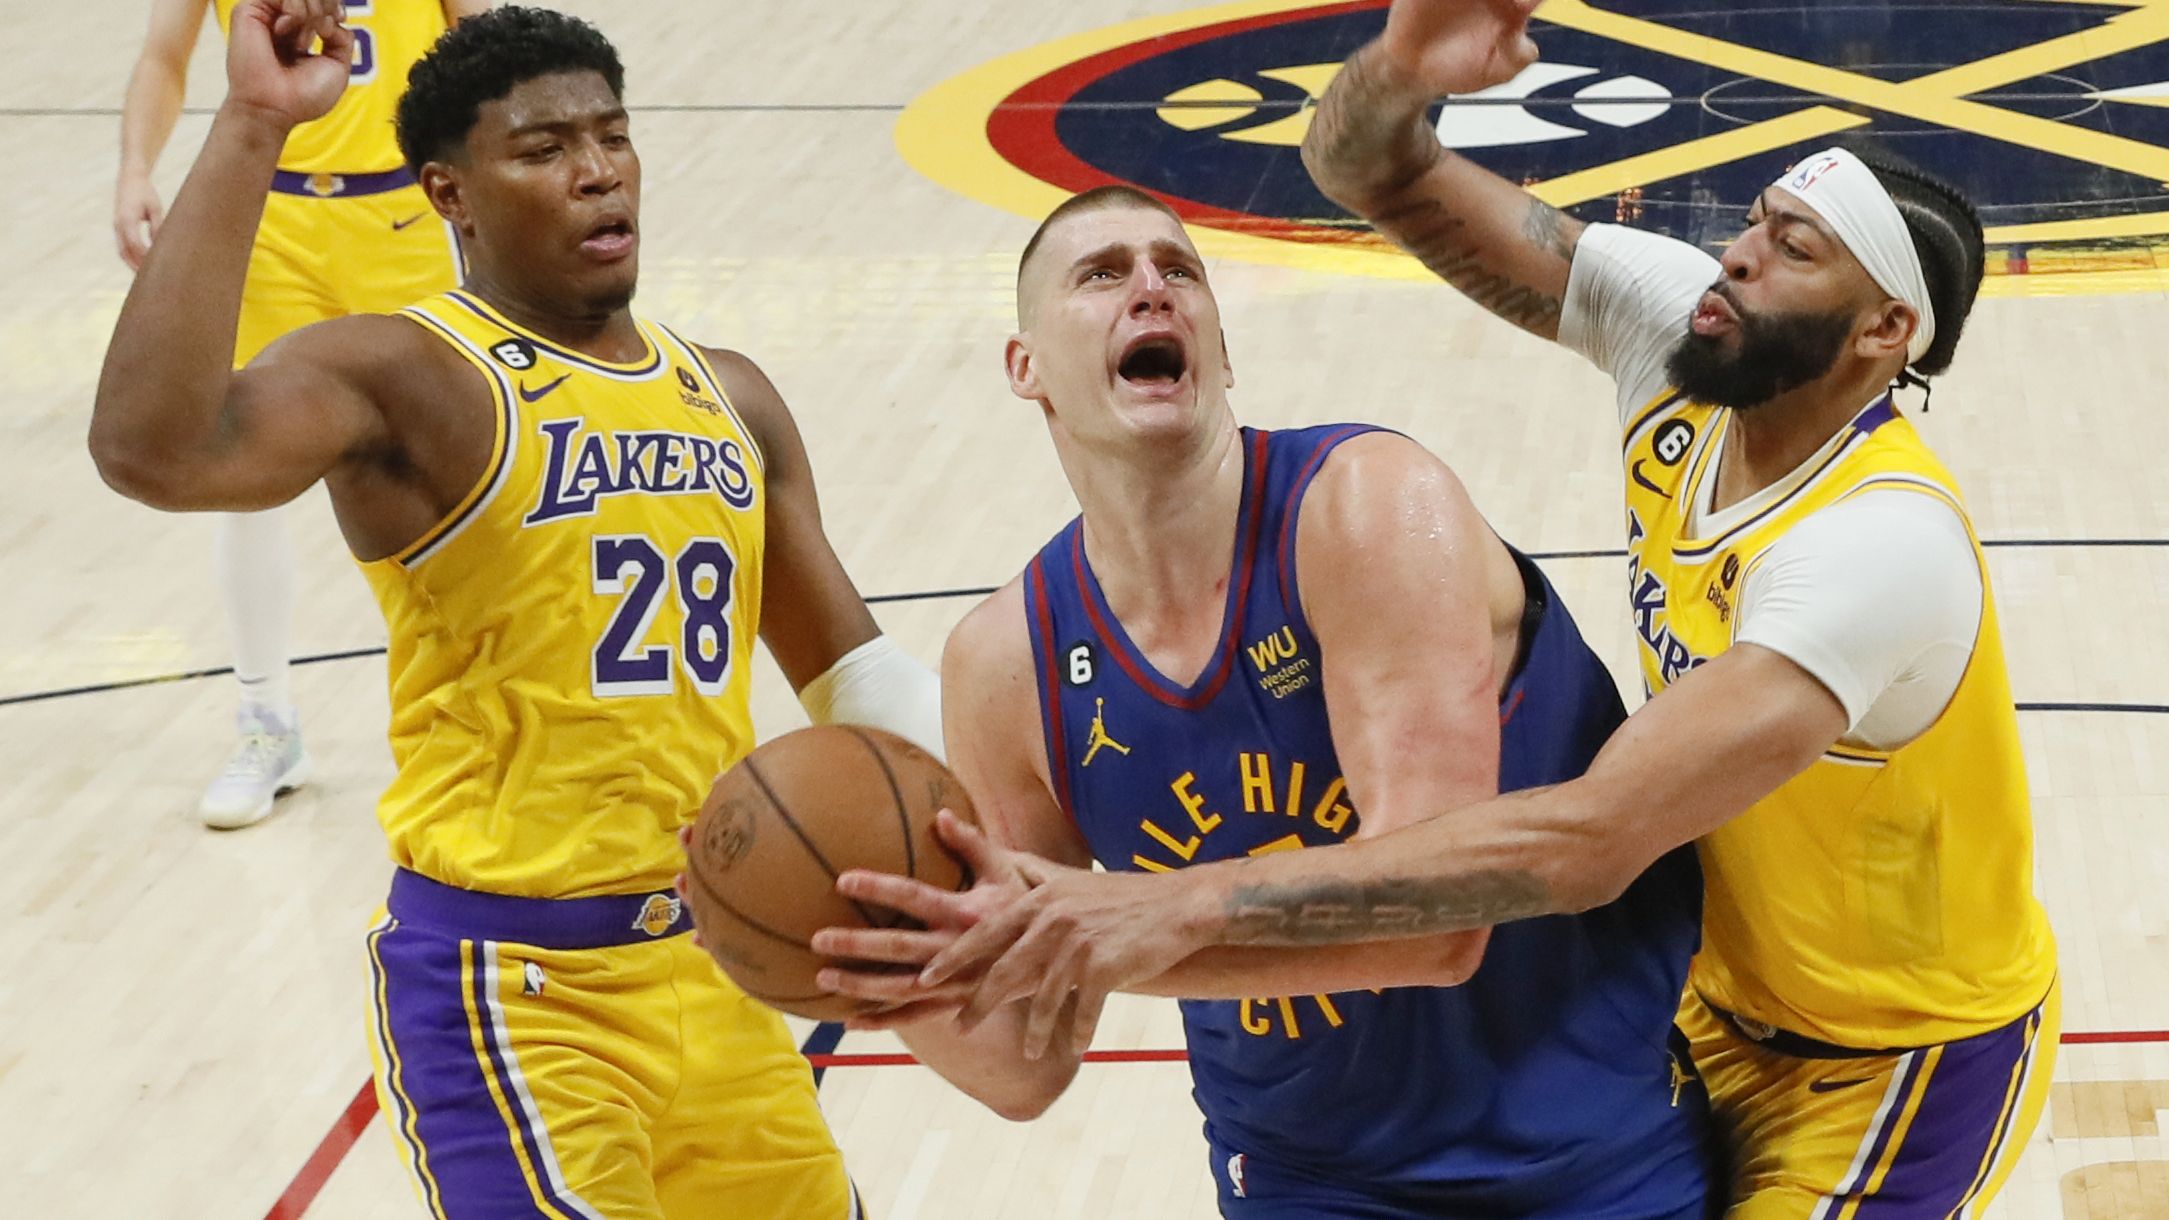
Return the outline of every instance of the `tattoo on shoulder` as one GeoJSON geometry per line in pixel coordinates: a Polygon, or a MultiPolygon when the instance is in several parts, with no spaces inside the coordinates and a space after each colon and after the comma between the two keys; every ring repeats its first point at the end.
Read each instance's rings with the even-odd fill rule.
{"type": "Polygon", "coordinates": [[[1395,878],[1356,883],[1337,881],[1239,887],[1230,895],[1225,938],[1231,944],[1314,945],[1466,930],[1545,913],[1549,909],[1547,889],[1540,878],[1525,872],[1493,870],[1439,878],[1395,878]]]}
{"type": "Polygon", "coordinates": [[[1563,259],[1571,261],[1582,225],[1542,200],[1531,198],[1523,222],[1523,234],[1532,243],[1563,259]]]}

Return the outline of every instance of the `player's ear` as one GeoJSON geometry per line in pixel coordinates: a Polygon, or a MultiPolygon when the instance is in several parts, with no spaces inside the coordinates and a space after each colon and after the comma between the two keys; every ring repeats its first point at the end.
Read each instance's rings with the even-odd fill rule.
{"type": "Polygon", "coordinates": [[[1038,383],[1034,358],[1026,334],[1018,333],[1011,336],[1005,345],[1004,360],[1011,390],[1017,397],[1032,401],[1039,401],[1045,398],[1038,383]]]}
{"type": "Polygon", "coordinates": [[[1235,387],[1236,382],[1232,367],[1232,357],[1229,351],[1224,326],[1220,331],[1220,338],[1225,388],[1231,390],[1235,387]]]}
{"type": "Polygon", "coordinates": [[[434,210],[464,236],[472,236],[472,227],[460,184],[447,164],[432,160],[422,166],[417,176],[418,181],[434,210]]]}
{"type": "Polygon", "coordinates": [[[1895,300],[1886,300],[1879,305],[1871,315],[1868,327],[1855,341],[1855,352],[1866,359],[1877,360],[1905,352],[1920,320],[1912,307],[1895,300]]]}

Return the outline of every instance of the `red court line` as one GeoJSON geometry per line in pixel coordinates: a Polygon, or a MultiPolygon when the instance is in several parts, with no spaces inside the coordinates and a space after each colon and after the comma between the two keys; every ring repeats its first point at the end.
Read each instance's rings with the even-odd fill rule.
{"type": "MultiPolygon", "coordinates": [[[[808,1055],[809,1062],[816,1068],[906,1066],[918,1064],[916,1058],[908,1053],[892,1052],[888,1053],[829,1053],[808,1055]]],[[[1138,1049],[1093,1051],[1084,1054],[1085,1063],[1187,1062],[1187,1051],[1182,1049],[1138,1049]]]]}
{"type": "MultiPolygon", "coordinates": [[[[300,1220],[378,1110],[374,1086],[367,1080],[267,1214],[265,1220],[300,1220]]],[[[828,1053],[808,1056],[810,1064],[821,1068],[906,1066],[918,1063],[909,1053],[890,1053],[828,1053]]],[[[2115,1045],[2169,1043],[2169,1030],[2065,1033],[2060,1040],[2063,1045],[2115,1045]]],[[[1086,1063],[1150,1063],[1187,1061],[1187,1052],[1179,1048],[1092,1051],[1083,1056],[1086,1063]]]]}
{"type": "Polygon", "coordinates": [[[266,1220],[298,1220],[313,1202],[352,1146],[376,1115],[378,1104],[372,1081],[365,1080],[359,1090],[267,1214],[266,1220]]]}
{"type": "Polygon", "coordinates": [[[2115,1031],[2064,1033],[2059,1042],[2064,1045],[2111,1045],[2157,1043],[2169,1043],[2169,1030],[2149,1031],[2115,1031]]]}

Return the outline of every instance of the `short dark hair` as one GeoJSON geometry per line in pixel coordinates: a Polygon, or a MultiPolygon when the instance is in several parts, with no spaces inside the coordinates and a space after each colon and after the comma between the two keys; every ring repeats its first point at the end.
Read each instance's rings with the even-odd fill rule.
{"type": "Polygon", "coordinates": [[[1850,142],[1847,147],[1872,170],[1897,205],[1920,260],[1936,327],[1935,339],[1913,367],[1921,375],[1937,375],[1947,370],[1983,280],[1985,257],[1983,229],[1976,207],[1954,186],[1876,145],[1850,142]]]}
{"type": "Polygon", "coordinates": [[[1019,281],[1045,236],[1059,221],[1077,214],[1120,207],[1136,207],[1159,211],[1181,225],[1181,217],[1164,201],[1138,188],[1120,184],[1110,184],[1089,189],[1067,199],[1045,217],[1026,244],[1019,260],[1017,274],[1019,281]]]}
{"type": "Polygon", "coordinates": [[[481,105],[507,97],[516,86],[539,77],[588,70],[601,74],[614,95],[623,99],[623,67],[614,46],[589,22],[550,9],[512,5],[493,8],[465,20],[443,34],[412,70],[396,111],[395,127],[398,144],[409,170],[417,172],[426,162],[442,160],[464,141],[478,119],[481,105]]]}

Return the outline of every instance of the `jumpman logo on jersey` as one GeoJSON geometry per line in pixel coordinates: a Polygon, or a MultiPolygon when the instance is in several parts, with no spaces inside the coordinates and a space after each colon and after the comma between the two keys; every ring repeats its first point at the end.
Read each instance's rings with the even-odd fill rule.
{"type": "Polygon", "coordinates": [[[1096,698],[1096,710],[1089,729],[1088,749],[1080,766],[1088,766],[1098,751],[1103,747],[1113,748],[1118,754],[1129,755],[1130,748],[1114,740],[1108,733],[1104,724],[1104,697],[1096,698]]]}

